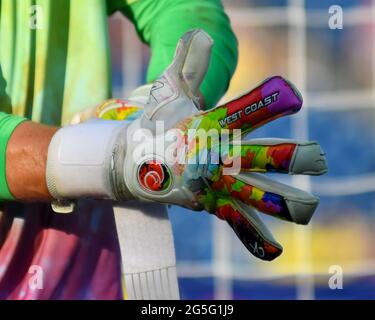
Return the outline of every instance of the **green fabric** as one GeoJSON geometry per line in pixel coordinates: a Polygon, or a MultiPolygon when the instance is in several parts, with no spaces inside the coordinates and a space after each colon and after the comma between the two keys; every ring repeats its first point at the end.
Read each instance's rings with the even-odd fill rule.
{"type": "Polygon", "coordinates": [[[0,111],[27,117],[34,121],[55,126],[68,123],[75,113],[84,109],[98,104],[111,96],[111,71],[108,29],[107,4],[105,0],[1,0],[0,35],[0,66],[5,82],[0,83],[0,93],[6,92],[11,106],[0,104],[0,111]],[[42,16],[40,28],[30,28],[30,19],[36,13],[30,11],[33,4],[40,7],[42,16]]]}
{"type": "Polygon", "coordinates": [[[152,56],[148,71],[148,81],[152,81],[162,73],[172,60],[176,44],[181,35],[192,28],[202,28],[212,36],[215,42],[211,64],[207,75],[201,88],[208,107],[213,106],[226,90],[237,61],[237,42],[219,0],[53,0],[0,0],[0,110],[1,114],[0,131],[0,196],[8,199],[10,195],[5,178],[5,149],[10,136],[16,126],[25,119],[16,116],[26,117],[34,121],[55,126],[68,123],[74,114],[88,107],[98,104],[111,96],[111,70],[107,23],[107,14],[119,9],[132,20],[141,38],[151,46],[152,56]],[[41,28],[33,29],[29,27],[31,14],[30,9],[34,4],[41,7],[43,16],[41,28]]]}
{"type": "Polygon", "coordinates": [[[219,0],[137,0],[128,5],[126,0],[116,0],[111,2],[112,6],[116,6],[128,17],[133,21],[137,31],[144,42],[151,45],[152,57],[149,65],[147,78],[148,82],[155,80],[172,61],[178,40],[185,32],[194,28],[200,28],[207,32],[214,40],[214,44],[210,66],[201,88],[208,109],[213,107],[226,91],[237,64],[238,52],[237,40],[231,28],[229,20],[219,0]]]}
{"type": "Polygon", "coordinates": [[[106,0],[0,0],[0,145],[0,199],[12,199],[7,185],[5,171],[5,154],[8,141],[15,127],[26,117],[34,121],[56,126],[68,123],[75,113],[84,109],[100,103],[111,96],[111,70],[109,50],[107,10],[106,0]],[[41,28],[33,29],[29,27],[32,12],[30,11],[33,4],[41,7],[43,16],[41,28]]]}
{"type": "Polygon", "coordinates": [[[15,128],[21,123],[27,120],[26,118],[11,115],[1,112],[0,113],[0,200],[13,200],[14,198],[9,189],[6,178],[6,150],[8,142],[15,128]]]}

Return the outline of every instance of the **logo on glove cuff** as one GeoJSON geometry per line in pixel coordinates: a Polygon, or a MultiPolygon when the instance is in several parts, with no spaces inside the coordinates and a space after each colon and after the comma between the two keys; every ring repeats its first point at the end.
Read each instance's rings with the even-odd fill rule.
{"type": "Polygon", "coordinates": [[[147,160],[141,164],[138,168],[138,181],[141,186],[147,191],[155,192],[167,190],[171,185],[172,180],[170,172],[167,166],[161,162],[154,160],[147,160]]]}

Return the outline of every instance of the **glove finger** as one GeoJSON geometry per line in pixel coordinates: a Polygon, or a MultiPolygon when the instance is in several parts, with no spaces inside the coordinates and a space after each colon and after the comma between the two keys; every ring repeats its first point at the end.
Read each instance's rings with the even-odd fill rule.
{"type": "Polygon", "coordinates": [[[165,130],[172,128],[179,122],[190,116],[198,111],[197,107],[199,106],[198,95],[199,88],[207,71],[213,42],[206,32],[196,29],[184,34],[178,44],[173,62],[163,74],[154,82],[150,92],[149,99],[145,107],[145,116],[142,123],[143,127],[153,130],[153,121],[161,120],[164,121],[165,130]]]}
{"type": "Polygon", "coordinates": [[[210,187],[222,197],[229,197],[239,200],[248,205],[253,207],[263,213],[285,220],[301,224],[308,224],[319,202],[318,198],[307,192],[281,183],[270,179],[260,174],[254,173],[242,172],[235,177],[230,175],[223,175],[219,180],[212,183],[210,187]]]}
{"type": "Polygon", "coordinates": [[[80,112],[75,114],[69,124],[78,124],[92,119],[99,118],[105,120],[127,120],[131,121],[136,119],[142,115],[143,111],[143,106],[139,103],[136,104],[126,100],[120,99],[108,99],[98,106],[87,108],[80,112]]]}
{"type": "Polygon", "coordinates": [[[167,69],[167,73],[172,76],[185,83],[189,89],[188,96],[192,98],[197,96],[201,84],[207,71],[210,59],[213,41],[207,33],[200,29],[196,29],[185,33],[179,41],[173,62],[167,69]]]}
{"type": "Polygon", "coordinates": [[[210,127],[222,129],[241,129],[243,135],[263,125],[280,117],[298,112],[302,106],[302,98],[299,92],[291,83],[279,76],[275,76],[266,80],[257,87],[244,95],[236,99],[203,114],[203,116],[210,120],[210,127]]]}
{"type": "MultiPolygon", "coordinates": [[[[240,158],[241,160],[241,168],[243,171],[256,172],[274,172],[294,174],[320,175],[327,172],[327,163],[325,154],[317,142],[309,141],[302,141],[283,139],[252,139],[254,140],[242,141],[240,158]]],[[[236,156],[230,151],[231,157],[222,159],[225,167],[234,167],[236,156]]],[[[233,146],[229,149],[233,149],[233,146]]]]}
{"type": "Polygon", "coordinates": [[[229,224],[246,248],[255,256],[260,259],[269,261],[274,259],[282,253],[282,246],[276,241],[271,233],[266,226],[261,220],[255,210],[236,200],[219,199],[216,214],[219,218],[225,220],[229,224]]]}
{"type": "Polygon", "coordinates": [[[137,102],[137,104],[131,101],[120,99],[112,99],[106,101],[97,108],[96,113],[97,117],[106,120],[127,120],[131,121],[137,119],[142,115],[143,111],[143,105],[137,102]]]}

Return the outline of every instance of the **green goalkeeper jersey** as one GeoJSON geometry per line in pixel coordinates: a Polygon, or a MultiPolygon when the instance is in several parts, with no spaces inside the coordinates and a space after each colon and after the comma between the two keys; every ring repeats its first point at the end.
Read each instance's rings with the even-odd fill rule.
{"type": "Polygon", "coordinates": [[[208,106],[213,106],[227,89],[229,81],[234,71],[237,59],[237,43],[220,0],[21,0],[0,0],[0,199],[8,200],[12,198],[7,186],[5,174],[5,156],[7,142],[15,127],[26,118],[49,125],[57,125],[66,124],[74,114],[87,107],[95,105],[111,96],[111,69],[107,19],[108,15],[118,10],[123,12],[134,24],[141,39],[151,47],[152,56],[148,70],[147,81],[152,81],[165,69],[172,59],[177,42],[181,35],[190,29],[198,27],[203,29],[211,35],[215,42],[210,67],[201,89],[208,106]]]}
{"type": "Polygon", "coordinates": [[[58,125],[67,121],[76,112],[83,108],[98,103],[110,95],[110,67],[107,25],[106,2],[101,0],[55,1],[57,0],[1,0],[0,41],[0,64],[2,76],[2,101],[7,102],[0,106],[0,110],[6,112],[26,117],[35,121],[51,125],[58,125]]]}

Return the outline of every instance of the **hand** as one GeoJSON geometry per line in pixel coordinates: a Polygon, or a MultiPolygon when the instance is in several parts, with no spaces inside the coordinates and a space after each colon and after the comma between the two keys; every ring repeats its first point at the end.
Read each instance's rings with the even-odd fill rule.
{"type": "MultiPolygon", "coordinates": [[[[177,150],[177,154],[183,154],[187,143],[187,164],[176,163],[168,164],[164,154],[150,153],[140,162],[127,161],[125,172],[129,185],[130,192],[140,198],[177,204],[196,210],[204,209],[227,221],[249,251],[259,258],[270,261],[282,253],[282,248],[276,241],[257,215],[256,210],[289,221],[301,224],[308,223],[318,203],[318,198],[306,192],[276,182],[256,173],[270,171],[285,173],[318,175],[327,172],[325,156],[319,145],[315,142],[269,139],[244,141],[235,156],[240,159],[240,174],[224,174],[225,170],[238,161],[234,158],[228,162],[229,155],[236,147],[232,142],[234,129],[240,129],[242,137],[260,126],[281,116],[292,114],[299,111],[302,105],[302,99],[298,91],[287,81],[278,76],[267,80],[252,91],[231,102],[204,113],[199,113],[180,121],[185,117],[178,115],[181,111],[173,97],[187,100],[182,105],[192,105],[203,76],[193,77],[186,81],[186,74],[195,75],[203,68],[186,67],[186,44],[200,36],[203,42],[203,36],[194,34],[185,37],[177,53],[174,63],[154,85],[146,109],[148,113],[132,127],[146,127],[152,130],[152,121],[167,120],[167,129],[174,128],[180,131],[174,134],[182,144],[177,150]],[[221,162],[214,164],[208,161],[202,163],[190,164],[192,158],[202,160],[202,155],[211,160],[219,155],[223,146],[223,140],[214,144],[204,141],[188,140],[188,131],[192,129],[206,131],[216,129],[219,134],[225,129],[229,129],[229,152],[222,157],[221,162]]],[[[209,40],[204,46],[196,45],[198,52],[194,55],[204,62],[209,54],[209,40]]],[[[194,61],[193,56],[189,56],[190,61],[194,61]]]]}
{"type": "Polygon", "coordinates": [[[180,41],[173,63],[154,84],[142,115],[130,124],[123,124],[119,121],[99,121],[61,129],[51,145],[49,154],[50,172],[49,189],[55,198],[108,197],[119,200],[132,198],[174,204],[197,210],[206,210],[227,221],[250,252],[263,260],[271,260],[281,254],[282,249],[259,218],[255,210],[286,220],[303,224],[308,223],[318,203],[319,199],[306,192],[273,181],[255,172],[272,171],[295,174],[323,174],[327,169],[324,155],[317,143],[270,139],[246,141],[239,145],[239,137],[247,134],[256,128],[281,116],[298,112],[302,105],[302,100],[297,90],[287,81],[280,77],[270,78],[252,91],[229,103],[206,112],[198,112],[198,90],[207,69],[212,41],[204,32],[196,30],[186,34],[180,41]],[[213,138],[196,140],[196,135],[189,135],[192,129],[206,133],[210,131],[217,135],[213,138]]]}
{"type": "Polygon", "coordinates": [[[274,77],[269,79],[252,91],[238,99],[218,108],[191,117],[177,124],[178,131],[175,135],[179,141],[187,142],[187,152],[184,151],[185,144],[177,148],[177,154],[188,155],[186,163],[174,163],[163,158],[163,154],[158,154],[153,151],[139,162],[127,163],[125,172],[130,192],[138,198],[181,205],[196,210],[204,209],[227,221],[248,250],[257,257],[266,260],[272,260],[282,253],[282,247],[276,241],[258,216],[256,210],[284,220],[301,224],[307,224],[314,212],[319,200],[311,194],[271,180],[258,173],[272,172],[319,175],[327,171],[325,156],[319,145],[315,142],[275,139],[265,139],[244,141],[239,145],[232,141],[234,129],[241,129],[242,137],[259,126],[284,115],[294,113],[300,109],[302,101],[295,88],[282,78],[274,77]],[[216,128],[219,133],[229,128],[228,151],[223,150],[223,140],[213,144],[203,140],[198,143],[193,139],[188,140],[188,131],[193,128],[205,132],[216,128]],[[239,164],[239,170],[233,174],[229,173],[235,163],[239,164]],[[246,116],[248,106],[254,106],[255,111],[246,116]],[[269,105],[259,108],[261,101],[272,101],[269,105]],[[228,119],[236,119],[230,125],[228,119]],[[214,162],[213,158],[222,160],[214,162]],[[194,163],[191,159],[198,159],[194,163]],[[274,96],[274,102],[270,97],[274,96]]]}

